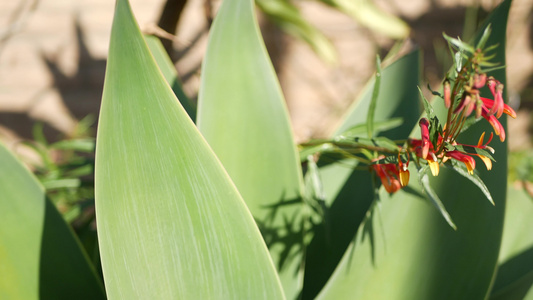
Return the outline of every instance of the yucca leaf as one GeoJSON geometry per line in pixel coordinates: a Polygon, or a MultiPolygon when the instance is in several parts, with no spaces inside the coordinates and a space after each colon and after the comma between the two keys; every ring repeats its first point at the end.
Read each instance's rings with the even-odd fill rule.
{"type": "Polygon", "coordinates": [[[222,163],[240,192],[259,226],[279,273],[287,298],[294,299],[300,292],[302,284],[303,226],[304,221],[302,200],[303,182],[300,165],[289,122],[288,114],[279,84],[262,39],[254,13],[254,6],[252,0],[224,0],[211,28],[207,51],[202,68],[202,76],[197,121],[198,127],[222,163]]]}
{"type": "MultiPolygon", "coordinates": [[[[501,237],[506,194],[507,156],[506,143],[494,143],[496,163],[491,171],[479,169],[480,175],[493,197],[495,206],[488,204],[484,194],[466,179],[448,169],[441,169],[439,176],[430,178],[430,184],[441,200],[457,226],[457,232],[452,229],[420,192],[420,186],[413,179],[406,188],[391,197],[381,190],[381,205],[377,205],[368,215],[381,217],[367,219],[359,228],[357,234],[332,277],[317,299],[484,299],[489,291],[496,267],[501,237]]],[[[505,62],[505,33],[510,1],[505,1],[492,15],[481,31],[491,22],[494,31],[486,44],[500,43],[497,61],[505,62]]],[[[480,122],[460,136],[463,141],[477,140],[482,132],[492,130],[488,122],[480,122]]],[[[437,115],[441,114],[445,109],[442,101],[433,105],[437,115]]],[[[505,72],[489,74],[505,82],[505,72]]],[[[504,116],[501,123],[506,124],[504,116]]]]}
{"type": "Polygon", "coordinates": [[[102,266],[109,299],[206,299],[225,298],[248,299],[283,299],[284,295],[272,261],[252,217],[227,174],[178,101],[157,66],[137,26],[127,0],[118,0],[115,11],[97,139],[95,181],[96,211],[102,266]]]}
{"type": "Polygon", "coordinates": [[[90,263],[79,242],[52,203],[46,198],[44,189],[33,175],[0,143],[0,275],[0,299],[106,299],[103,286],[90,263]]]}

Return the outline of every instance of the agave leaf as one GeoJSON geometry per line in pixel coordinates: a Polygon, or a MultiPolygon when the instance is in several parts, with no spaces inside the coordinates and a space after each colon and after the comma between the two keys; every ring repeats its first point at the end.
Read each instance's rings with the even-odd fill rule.
{"type": "Polygon", "coordinates": [[[499,263],[497,275],[490,296],[490,300],[504,300],[533,299],[533,217],[533,202],[531,198],[524,190],[511,187],[508,191],[508,195],[502,243],[499,258],[499,263]]]}
{"type": "Polygon", "coordinates": [[[189,116],[194,122],[196,118],[196,106],[187,96],[184,91],[176,69],[158,37],[151,35],[145,35],[144,38],[156,62],[164,77],[172,89],[189,116]]]}
{"type": "Polygon", "coordinates": [[[118,0],[112,30],[97,140],[95,180],[96,209],[100,252],[107,293],[110,299],[203,299],[226,298],[253,299],[283,299],[284,295],[272,261],[252,217],[227,174],[178,101],[156,65],[133,17],[128,1],[118,0]]]}
{"type": "MultiPolygon", "coordinates": [[[[495,206],[488,204],[483,193],[464,178],[448,169],[442,169],[438,177],[430,177],[430,185],[442,201],[458,228],[455,232],[420,193],[420,187],[416,181],[411,181],[408,187],[390,197],[381,190],[381,205],[376,205],[369,215],[379,215],[382,222],[369,217],[359,228],[357,234],[332,277],[317,299],[484,299],[488,292],[495,272],[501,238],[506,194],[507,157],[506,143],[494,143],[496,164],[490,172],[480,168],[480,176],[488,188],[494,200],[495,206]]],[[[487,44],[501,43],[502,47],[497,49],[499,61],[505,61],[505,33],[510,1],[506,1],[494,11],[489,20],[494,30],[487,44]]],[[[465,140],[476,140],[482,132],[490,130],[490,125],[481,121],[460,137],[465,140]]],[[[437,116],[445,110],[442,101],[433,105],[437,116]]],[[[505,81],[505,72],[491,74],[500,80],[505,81]]],[[[506,124],[504,116],[501,123],[506,124]]]]}
{"type": "Polygon", "coordinates": [[[0,143],[0,189],[1,193],[0,204],[0,259],[1,263],[0,290],[0,299],[106,299],[103,287],[79,242],[52,203],[46,198],[44,189],[35,177],[0,143]]]}
{"type": "Polygon", "coordinates": [[[302,201],[303,181],[298,157],[283,96],[272,65],[269,59],[255,18],[253,2],[249,0],[224,0],[211,29],[207,51],[202,68],[201,88],[199,92],[198,127],[222,163],[240,192],[259,226],[279,273],[287,298],[294,299],[300,292],[302,283],[303,229],[302,201]]]}
{"type": "MultiPolygon", "coordinates": [[[[326,218],[330,222],[314,228],[314,237],[308,247],[306,255],[306,268],[303,297],[307,299],[315,297],[331,275],[354,236],[359,225],[365,216],[374,195],[370,173],[366,171],[353,171],[353,167],[357,166],[356,161],[343,161],[331,164],[321,159],[318,163],[320,167],[320,177],[323,181],[324,191],[326,195],[326,218]]],[[[414,51],[401,58],[384,68],[381,75],[380,91],[375,110],[374,127],[378,128],[377,124],[396,118],[402,118],[403,122],[395,128],[382,132],[377,136],[382,136],[392,139],[399,139],[407,137],[420,116],[418,95],[419,61],[419,51],[414,51]]],[[[334,135],[338,135],[358,124],[366,124],[366,119],[373,92],[374,80],[370,80],[358,101],[349,110],[342,124],[334,135]]],[[[366,137],[366,130],[361,136],[366,137]]]]}

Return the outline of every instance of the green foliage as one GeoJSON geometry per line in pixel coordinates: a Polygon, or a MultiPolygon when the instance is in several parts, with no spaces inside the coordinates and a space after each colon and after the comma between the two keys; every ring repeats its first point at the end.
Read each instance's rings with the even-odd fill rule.
{"type": "Polygon", "coordinates": [[[220,160],[245,201],[262,233],[280,277],[287,297],[291,299],[295,298],[301,289],[303,279],[302,266],[305,213],[302,200],[303,178],[283,96],[272,65],[268,57],[254,14],[254,7],[252,1],[228,0],[223,3],[211,28],[209,44],[202,69],[202,81],[199,93],[198,128],[220,160]]]}
{"type": "Polygon", "coordinates": [[[113,26],[97,140],[96,158],[95,189],[101,259],[108,297],[112,299],[204,299],[233,297],[247,299],[282,299],[283,293],[271,259],[249,212],[227,174],[178,101],[159,70],[136,24],[127,1],[120,0],[117,4],[113,26]]]}
{"type": "MultiPolygon", "coordinates": [[[[33,129],[34,141],[22,143],[33,150],[39,155],[42,163],[32,165],[35,174],[45,189],[47,197],[58,207],[68,223],[78,221],[82,218],[82,214],[88,210],[94,211],[94,161],[95,139],[91,137],[87,129],[94,120],[90,115],[81,121],[75,136],[53,143],[49,143],[43,133],[43,123],[37,123],[33,129]]],[[[89,221],[94,220],[94,213],[89,213],[89,221]]]]}
{"type": "MultiPolygon", "coordinates": [[[[494,149],[438,140],[447,131],[440,118],[450,111],[441,103],[446,93],[434,92],[437,101],[422,100],[432,146],[497,161],[490,172],[479,167],[474,173],[457,160],[439,161],[444,167],[436,177],[429,174],[427,165],[410,143],[420,135],[419,51],[412,51],[383,66],[377,57],[377,71],[334,134],[328,139],[310,141],[296,148],[282,92],[262,40],[251,0],[224,0],[210,32],[209,44],[203,65],[198,111],[183,92],[175,70],[157,39],[141,35],[127,0],[118,0],[113,25],[96,147],[95,193],[99,246],[107,296],[91,263],[52,202],[62,209],[64,219],[72,223],[81,238],[85,233],[76,224],[86,219],[93,202],[92,181],[94,139],[84,135],[50,144],[39,126],[34,129],[35,142],[27,144],[39,154],[43,162],[35,171],[42,185],[0,144],[0,257],[6,276],[0,277],[0,299],[64,298],[86,299],[208,299],[227,298],[250,299],[510,299],[531,299],[533,280],[531,225],[532,202],[524,189],[507,189],[507,152],[505,143],[490,144],[494,149]],[[373,169],[380,165],[396,166],[418,178],[391,191],[388,186],[400,173],[386,180],[373,169]]],[[[454,83],[479,47],[491,52],[492,60],[505,64],[505,30],[510,1],[505,1],[484,25],[473,44],[445,36],[454,52],[455,69],[446,78],[454,83]]],[[[309,27],[289,0],[261,1],[257,4],[294,34],[308,41],[323,56],[331,60],[331,47],[314,28],[309,27]]],[[[470,122],[457,129],[462,142],[475,143],[482,132],[493,129],[484,122],[470,122]]],[[[364,11],[375,9],[366,1],[323,1],[360,19],[364,11]]],[[[531,155],[522,155],[513,162],[514,178],[525,185],[531,174],[531,155]]],[[[505,83],[504,69],[492,68],[491,75],[505,83]]],[[[96,245],[95,235],[82,241],[88,251],[96,245]]],[[[99,253],[94,253],[93,264],[100,264],[99,253]]],[[[394,35],[406,34],[401,27],[394,35]]],[[[377,21],[363,21],[378,27],[377,21]]]]}
{"type": "Polygon", "coordinates": [[[103,287],[81,246],[54,206],[46,197],[45,191],[34,176],[0,143],[0,189],[1,193],[0,204],[0,256],[2,275],[0,279],[0,299],[62,299],[66,298],[81,299],[105,299],[103,287]]]}
{"type": "MultiPolygon", "coordinates": [[[[480,170],[480,176],[490,190],[495,206],[488,205],[482,192],[469,186],[469,181],[445,169],[438,176],[430,179],[430,184],[435,193],[439,196],[458,229],[454,231],[448,224],[438,217],[438,212],[426,202],[420,187],[413,180],[407,188],[391,196],[380,192],[381,205],[375,205],[361,224],[353,241],[327,284],[320,294],[318,298],[331,299],[354,298],[391,299],[483,299],[490,287],[496,266],[503,224],[506,193],[506,143],[497,143],[495,147],[496,153],[494,157],[498,162],[491,172],[480,170]],[[385,281],[388,288],[383,288],[385,281]]],[[[506,19],[510,3],[506,1],[494,13],[490,21],[495,29],[487,43],[493,44],[504,40],[506,19]]],[[[488,131],[487,124],[470,128],[463,138],[467,140],[476,140],[482,131],[488,131]]],[[[504,62],[504,47],[499,47],[497,60],[504,62]]],[[[446,108],[433,105],[437,116],[446,108]]],[[[505,78],[505,74],[492,74],[499,78],[505,78]]]]}

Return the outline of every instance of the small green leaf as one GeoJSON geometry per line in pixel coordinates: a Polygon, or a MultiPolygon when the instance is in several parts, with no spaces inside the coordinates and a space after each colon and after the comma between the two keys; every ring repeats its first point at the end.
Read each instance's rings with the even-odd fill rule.
{"type": "Polygon", "coordinates": [[[483,193],[492,205],[495,205],[494,201],[490,193],[489,189],[488,189],[483,181],[476,173],[470,174],[464,165],[454,160],[452,160],[451,164],[446,164],[444,165],[451,168],[455,171],[475,184],[483,193]]]}
{"type": "Polygon", "coordinates": [[[53,149],[64,150],[70,150],[89,153],[93,153],[95,150],[95,139],[93,138],[87,138],[83,139],[64,140],[51,144],[49,147],[53,149]]]}
{"type": "Polygon", "coordinates": [[[373,139],[370,139],[357,137],[353,139],[356,145],[357,144],[364,146],[371,147],[379,147],[394,152],[398,151],[399,149],[398,145],[393,141],[388,138],[384,137],[377,137],[373,139]]]}
{"type": "Polygon", "coordinates": [[[462,39],[458,38],[453,38],[443,33],[444,38],[452,45],[461,52],[464,51],[468,52],[472,54],[475,52],[475,49],[470,45],[460,40],[462,39]]]}
{"type": "Polygon", "coordinates": [[[81,182],[79,179],[75,178],[76,179],[66,179],[50,180],[46,180],[42,182],[42,183],[46,190],[52,190],[66,188],[77,188],[80,186],[81,182]]]}
{"type": "Polygon", "coordinates": [[[418,88],[421,100],[422,99],[426,116],[430,119],[434,118],[436,116],[434,110],[432,106],[423,94],[419,86],[418,88]]]}
{"type": "Polygon", "coordinates": [[[367,137],[372,139],[373,135],[373,131],[375,110],[378,97],[379,97],[379,93],[381,81],[381,61],[379,55],[376,55],[376,71],[374,85],[373,89],[372,96],[369,107],[367,117],[367,137]]]}
{"type": "Polygon", "coordinates": [[[481,68],[481,72],[487,73],[492,72],[498,70],[502,70],[506,68],[506,66],[497,66],[499,67],[489,68],[481,68]]]}
{"type": "MultiPolygon", "coordinates": [[[[373,123],[373,135],[377,135],[381,132],[389,130],[397,127],[403,124],[403,118],[398,117],[396,118],[392,118],[388,120],[382,121],[378,121],[373,123]]],[[[351,127],[339,135],[341,137],[344,139],[348,139],[357,137],[362,135],[367,132],[367,123],[361,123],[363,124],[358,124],[351,127]]]]}
{"type": "Polygon", "coordinates": [[[314,141],[312,140],[308,143],[312,144],[309,146],[303,146],[299,153],[300,158],[300,162],[302,162],[302,163],[307,161],[309,155],[318,154],[320,154],[326,152],[330,152],[334,150],[335,148],[329,141],[319,142],[318,141],[319,145],[313,145],[314,141]]]}
{"type": "Polygon", "coordinates": [[[483,49],[490,36],[491,32],[491,24],[489,24],[485,29],[477,44],[476,45],[476,49],[483,49]]]}
{"type": "Polygon", "coordinates": [[[432,188],[430,184],[428,174],[427,176],[428,167],[427,165],[423,167],[418,171],[418,178],[428,198],[431,202],[437,209],[444,218],[449,225],[455,230],[457,230],[457,226],[455,224],[444,206],[442,202],[432,188]]]}
{"type": "Polygon", "coordinates": [[[462,145],[458,144],[459,145],[454,145],[455,150],[457,150],[464,153],[472,154],[476,154],[481,155],[487,157],[493,161],[495,161],[495,160],[490,152],[483,149],[478,148],[473,146],[466,145],[462,145]]]}

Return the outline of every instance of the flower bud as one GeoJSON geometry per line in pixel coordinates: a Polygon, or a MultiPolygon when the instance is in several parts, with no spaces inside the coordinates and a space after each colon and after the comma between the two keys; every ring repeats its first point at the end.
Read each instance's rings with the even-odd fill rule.
{"type": "Polygon", "coordinates": [[[474,74],[474,78],[473,87],[477,89],[479,89],[486,85],[487,78],[486,74],[476,74],[478,73],[474,74]]]}
{"type": "Polygon", "coordinates": [[[451,88],[450,84],[448,80],[447,79],[444,83],[444,100],[446,108],[450,108],[451,104],[451,88]]]}

